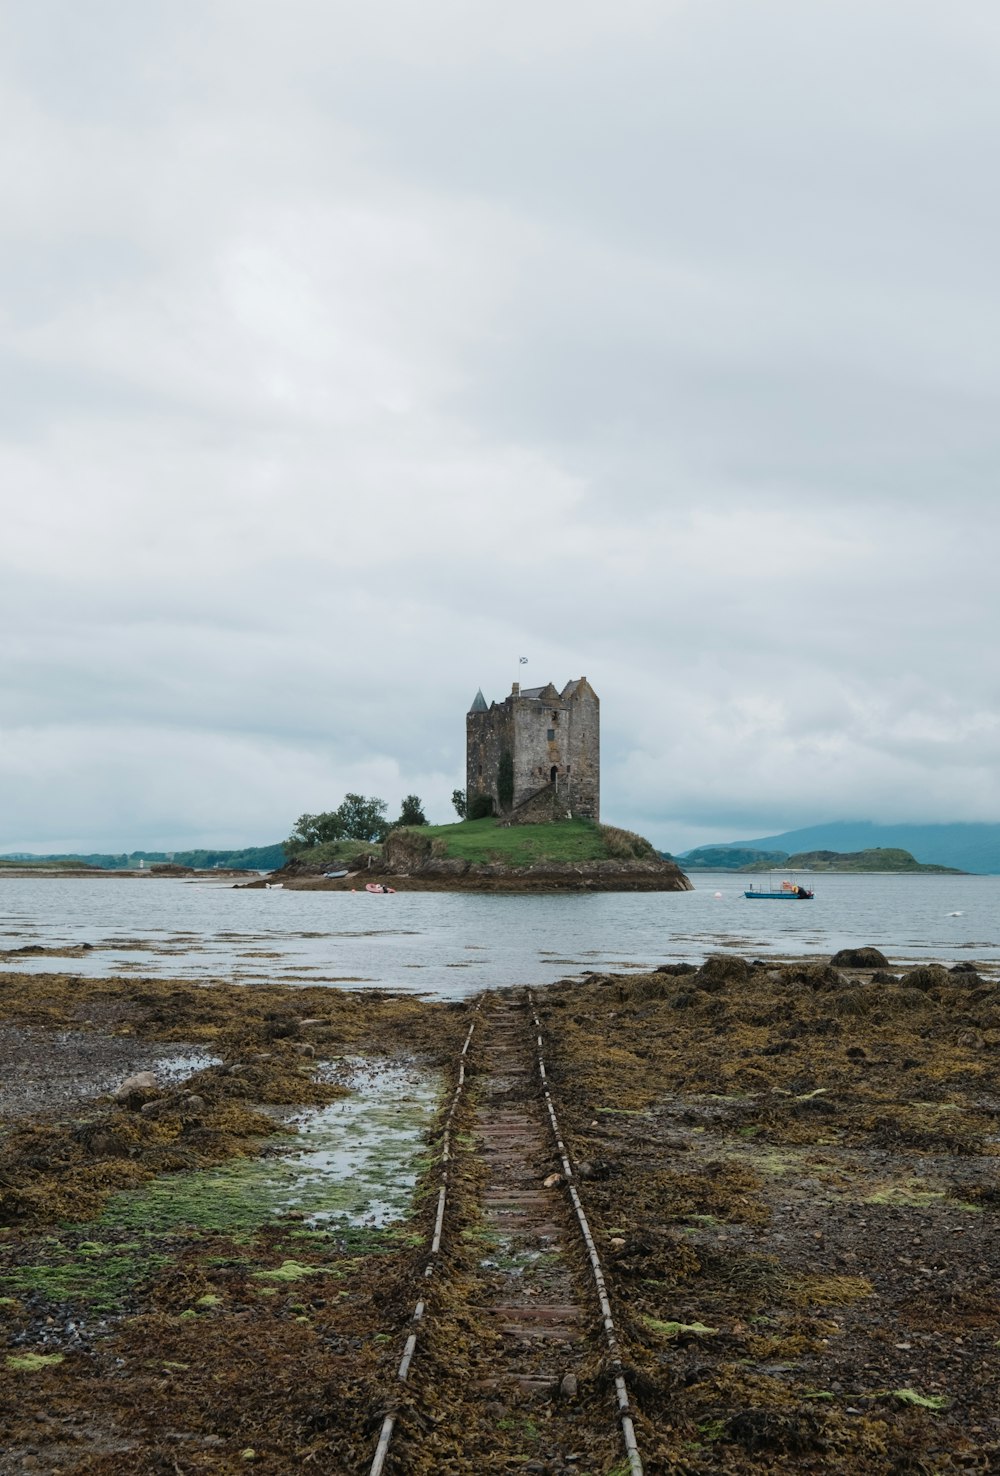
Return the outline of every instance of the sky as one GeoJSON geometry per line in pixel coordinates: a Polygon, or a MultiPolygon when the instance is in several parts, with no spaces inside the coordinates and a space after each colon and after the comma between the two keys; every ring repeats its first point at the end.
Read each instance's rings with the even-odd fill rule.
{"type": "Polygon", "coordinates": [[[334,808],[346,792],[421,798],[432,821],[454,819],[449,795],[464,782],[464,714],[476,693],[587,676],[602,700],[602,819],[641,831],[667,851],[838,819],[1000,821],[998,617],[1000,8],[987,0],[506,0],[502,7],[455,0],[87,0],[5,0],[0,23],[0,852],[237,846],[281,839],[299,814],[334,808]]]}

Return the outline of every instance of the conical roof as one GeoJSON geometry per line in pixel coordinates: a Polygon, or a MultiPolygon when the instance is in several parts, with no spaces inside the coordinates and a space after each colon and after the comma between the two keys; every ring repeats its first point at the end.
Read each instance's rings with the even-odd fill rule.
{"type": "Polygon", "coordinates": [[[484,712],[488,711],[488,706],[481,689],[478,689],[470,708],[470,712],[484,712]]]}

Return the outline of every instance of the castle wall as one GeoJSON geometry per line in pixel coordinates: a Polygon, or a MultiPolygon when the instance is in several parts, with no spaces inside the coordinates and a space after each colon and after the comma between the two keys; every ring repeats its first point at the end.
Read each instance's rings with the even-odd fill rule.
{"type": "Polygon", "coordinates": [[[552,767],[556,768],[560,777],[565,776],[570,744],[569,709],[556,698],[550,703],[528,698],[513,698],[514,724],[514,805],[521,803],[541,787],[550,782],[552,767]]]}
{"type": "Polygon", "coordinates": [[[567,759],[570,766],[571,804],[573,814],[599,822],[600,816],[600,701],[584,678],[578,683],[568,702],[570,717],[570,738],[567,759]]]}
{"type": "Polygon", "coordinates": [[[514,752],[514,728],[509,703],[494,704],[486,712],[468,712],[467,717],[467,798],[470,803],[476,795],[487,794],[493,799],[495,808],[499,812],[499,800],[497,792],[497,776],[501,753],[506,749],[514,752]]]}

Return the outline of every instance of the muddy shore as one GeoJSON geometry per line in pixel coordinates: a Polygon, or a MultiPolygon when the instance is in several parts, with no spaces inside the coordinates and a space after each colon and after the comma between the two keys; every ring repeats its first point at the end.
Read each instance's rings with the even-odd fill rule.
{"type": "MultiPolygon", "coordinates": [[[[808,1471],[893,1476],[999,1469],[1000,985],[994,972],[972,966],[902,968],[864,955],[763,964],[732,956],[630,976],[598,975],[550,986],[536,994],[559,1117],[601,1252],[624,1344],[648,1476],[808,1471]]],[[[252,1226],[192,1218],[164,1233],[127,1217],[121,1207],[149,1184],[211,1179],[219,1165],[267,1158],[286,1109],[316,1110],[350,1096],[349,1059],[403,1059],[448,1072],[476,1001],[445,1005],[379,992],[50,975],[0,976],[0,1417],[8,1437],[0,1473],[236,1472],[367,1471],[410,1309],[433,1204],[419,1183],[409,1218],[386,1229],[328,1230],[293,1211],[252,1226]],[[114,1085],[150,1068],[159,1081],[115,1099],[114,1085]]],[[[586,1446],[568,1463],[545,1447],[547,1393],[525,1403],[523,1419],[500,1426],[486,1399],[470,1407],[467,1386],[484,1371],[491,1335],[460,1288],[483,1277],[475,1157],[457,1172],[449,1285],[432,1296],[432,1333],[402,1418],[404,1468],[418,1473],[478,1471],[488,1449],[497,1471],[591,1472],[586,1446]]],[[[598,1398],[604,1373],[595,1354],[592,1383],[579,1399],[598,1398]]]]}

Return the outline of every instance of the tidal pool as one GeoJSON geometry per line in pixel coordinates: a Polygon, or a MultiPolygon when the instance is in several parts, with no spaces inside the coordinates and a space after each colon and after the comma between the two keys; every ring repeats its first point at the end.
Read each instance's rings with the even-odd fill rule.
{"type": "Polygon", "coordinates": [[[101,1223],[165,1232],[185,1226],[232,1231],[251,1231],[290,1211],[298,1211],[306,1225],[327,1230],[359,1228],[379,1230],[408,1217],[424,1147],[443,1089],[440,1073],[406,1064],[350,1060],[350,1095],[322,1109],[312,1109],[283,1119],[299,1128],[297,1134],[271,1143],[268,1156],[231,1160],[214,1168],[160,1176],[139,1190],[117,1194],[108,1202],[101,1223]]]}

